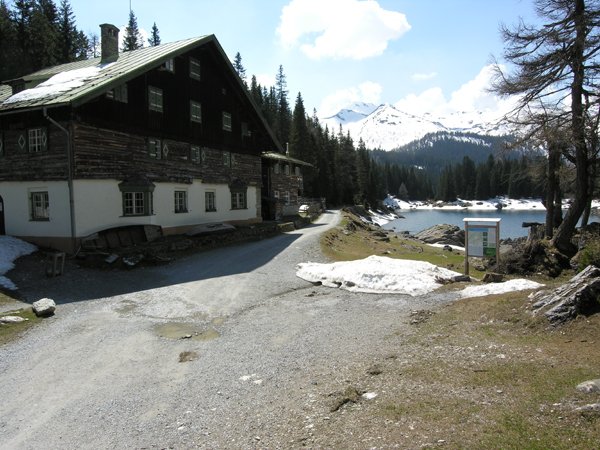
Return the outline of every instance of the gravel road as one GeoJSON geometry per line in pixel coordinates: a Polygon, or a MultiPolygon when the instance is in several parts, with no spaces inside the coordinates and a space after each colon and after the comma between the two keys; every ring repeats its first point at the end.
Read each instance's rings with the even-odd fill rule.
{"type": "Polygon", "coordinates": [[[48,296],[58,303],[57,313],[14,343],[0,347],[0,449],[142,448],[275,448],[324,447],[368,448],[376,446],[376,436],[370,436],[369,423],[358,424],[356,430],[336,429],[335,415],[345,412],[331,407],[338,393],[359,380],[364,391],[375,387],[363,376],[368,368],[403,350],[389,336],[401,335],[410,310],[428,308],[441,301],[432,296],[416,298],[390,295],[358,294],[312,285],[294,276],[296,263],[325,260],[318,246],[319,235],[339,221],[339,213],[329,212],[312,226],[269,239],[197,254],[164,266],[122,271],[105,271],[71,268],[61,277],[50,279],[15,272],[11,276],[29,301],[48,296]]]}

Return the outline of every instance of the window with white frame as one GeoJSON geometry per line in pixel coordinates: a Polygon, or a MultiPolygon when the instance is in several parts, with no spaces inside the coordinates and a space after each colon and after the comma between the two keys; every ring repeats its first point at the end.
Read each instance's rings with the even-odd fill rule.
{"type": "Polygon", "coordinates": [[[187,202],[187,191],[183,190],[174,190],[174,209],[175,213],[188,213],[187,202]]]}
{"type": "Polygon", "coordinates": [[[34,153],[38,152],[45,151],[47,147],[47,137],[45,128],[33,128],[28,130],[28,146],[29,152],[34,153]]]}
{"type": "Polygon", "coordinates": [[[149,86],[148,91],[148,101],[149,109],[153,111],[159,112],[163,112],[163,90],[159,88],[153,86],[149,86]]]}
{"type": "Polygon", "coordinates": [[[162,157],[162,153],[161,140],[156,138],[148,138],[148,155],[152,158],[157,159],[161,159],[162,157]]]}
{"type": "Polygon", "coordinates": [[[231,113],[226,112],[222,112],[222,126],[224,131],[228,131],[231,132],[232,130],[232,118],[231,113]]]}
{"type": "Polygon", "coordinates": [[[246,209],[247,207],[247,200],[246,191],[237,190],[231,192],[231,208],[234,209],[246,209]]]}
{"type": "Polygon", "coordinates": [[[122,193],[123,216],[145,216],[153,214],[153,193],[155,185],[147,179],[125,180],[118,185],[122,193]]]}
{"type": "Polygon", "coordinates": [[[49,197],[47,191],[34,191],[30,193],[30,216],[32,221],[49,221],[49,197]]]}
{"type": "Polygon", "coordinates": [[[201,68],[200,61],[194,58],[190,58],[189,74],[192,79],[201,80],[201,68]]]}
{"type": "Polygon", "coordinates": [[[200,163],[201,161],[201,150],[199,146],[191,146],[190,149],[190,158],[192,162],[196,163],[200,163]]]}
{"type": "Polygon", "coordinates": [[[202,121],[202,114],[201,103],[192,100],[191,102],[190,100],[190,120],[193,122],[201,123],[202,121]]]}
{"type": "Polygon", "coordinates": [[[205,194],[205,210],[208,212],[213,212],[217,210],[216,207],[216,195],[215,191],[206,191],[205,194]]]}

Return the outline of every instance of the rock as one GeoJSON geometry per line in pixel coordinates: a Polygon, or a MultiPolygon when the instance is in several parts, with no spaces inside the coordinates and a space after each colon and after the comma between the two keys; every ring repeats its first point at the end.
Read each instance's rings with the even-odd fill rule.
{"type": "Polygon", "coordinates": [[[600,414],[600,403],[593,403],[595,404],[591,404],[585,405],[577,408],[574,410],[582,413],[591,413],[594,415],[600,414]]]}
{"type": "Polygon", "coordinates": [[[53,315],[55,311],[56,307],[54,300],[47,298],[43,298],[33,303],[32,308],[34,313],[39,317],[48,317],[53,315]]]}
{"type": "Polygon", "coordinates": [[[127,268],[132,268],[139,264],[144,258],[144,254],[139,253],[139,254],[130,255],[130,256],[123,257],[123,261],[127,268]]]}
{"type": "Polygon", "coordinates": [[[594,380],[589,380],[581,383],[575,388],[579,391],[585,393],[593,393],[600,392],[600,379],[596,379],[594,380]]]}
{"type": "Polygon", "coordinates": [[[444,245],[443,250],[446,251],[451,252],[453,251],[451,246],[449,245],[444,245]]]}
{"type": "Polygon", "coordinates": [[[2,316],[4,317],[0,317],[0,324],[17,323],[24,322],[22,321],[26,321],[29,319],[18,316],[2,316]]]}
{"type": "Polygon", "coordinates": [[[598,297],[600,294],[600,269],[594,266],[588,266],[583,271],[576,275],[568,282],[549,293],[546,291],[537,292],[531,299],[534,315],[543,312],[551,323],[556,324],[563,323],[575,318],[580,314],[588,314],[597,312],[599,306],[598,301],[598,297]]]}
{"type": "Polygon", "coordinates": [[[421,240],[426,243],[431,244],[437,243],[442,244],[459,246],[464,247],[465,235],[463,230],[457,226],[445,224],[439,224],[420,232],[415,235],[416,238],[421,240]]]}
{"type": "Polygon", "coordinates": [[[487,283],[498,283],[503,281],[504,279],[504,275],[502,274],[489,272],[484,275],[482,282],[487,283]]]}

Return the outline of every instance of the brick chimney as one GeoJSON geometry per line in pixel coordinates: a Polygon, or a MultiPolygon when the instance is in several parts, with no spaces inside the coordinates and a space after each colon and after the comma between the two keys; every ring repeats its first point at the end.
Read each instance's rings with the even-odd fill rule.
{"type": "Polygon", "coordinates": [[[116,61],[118,59],[119,49],[119,28],[111,24],[100,24],[101,32],[101,64],[103,64],[116,61]]]}

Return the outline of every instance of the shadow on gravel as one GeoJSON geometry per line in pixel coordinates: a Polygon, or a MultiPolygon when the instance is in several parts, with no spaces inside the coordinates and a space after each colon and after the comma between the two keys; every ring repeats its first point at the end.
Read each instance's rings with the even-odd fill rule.
{"type": "Polygon", "coordinates": [[[52,278],[45,277],[45,263],[39,254],[30,255],[17,260],[16,269],[10,272],[9,277],[18,285],[21,300],[31,303],[45,297],[51,298],[58,304],[77,302],[137,292],[180,284],[251,272],[269,262],[299,238],[300,234],[289,233],[262,240],[202,252],[176,260],[168,264],[149,267],[141,267],[130,270],[103,270],[82,268],[70,261],[67,266],[63,275],[52,278]]]}

